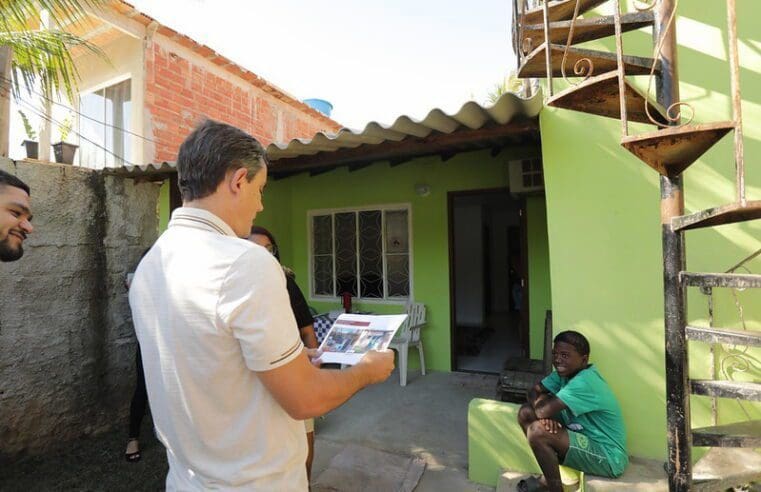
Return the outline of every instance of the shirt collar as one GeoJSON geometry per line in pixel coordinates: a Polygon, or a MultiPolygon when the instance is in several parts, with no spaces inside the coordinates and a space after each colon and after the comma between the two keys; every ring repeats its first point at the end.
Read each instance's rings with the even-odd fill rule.
{"type": "Polygon", "coordinates": [[[212,213],[203,209],[187,207],[179,207],[173,211],[168,227],[188,227],[200,229],[228,236],[237,237],[231,227],[219,217],[212,213]]]}

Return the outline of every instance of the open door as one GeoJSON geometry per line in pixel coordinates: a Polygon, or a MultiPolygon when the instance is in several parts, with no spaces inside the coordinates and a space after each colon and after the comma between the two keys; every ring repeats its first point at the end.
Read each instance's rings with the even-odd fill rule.
{"type": "Polygon", "coordinates": [[[499,374],[506,358],[528,354],[529,341],[526,236],[525,214],[521,200],[514,199],[505,188],[460,192],[450,192],[448,197],[450,244],[450,289],[452,370],[499,374]]]}

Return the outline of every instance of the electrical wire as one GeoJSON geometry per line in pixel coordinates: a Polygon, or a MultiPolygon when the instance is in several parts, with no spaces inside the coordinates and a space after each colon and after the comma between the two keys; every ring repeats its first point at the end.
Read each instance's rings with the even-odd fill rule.
{"type": "MultiPolygon", "coordinates": [[[[42,93],[31,89],[27,89],[32,93],[53,104],[62,107],[75,114],[81,117],[89,120],[120,131],[139,138],[151,143],[157,144],[157,142],[152,139],[123,128],[104,122],[80,112],[72,107],[56,101],[48,97],[42,93]]],[[[0,87],[3,87],[3,82],[8,85],[12,80],[6,77],[0,76],[0,87]]],[[[26,99],[19,98],[20,101],[26,99]]]]}
{"type": "MultiPolygon", "coordinates": [[[[116,154],[107,148],[92,140],[86,137],[77,131],[72,129],[73,132],[83,140],[93,145],[111,155],[119,162],[121,162],[123,166],[137,167],[137,165],[129,161],[122,156],[116,154]]],[[[47,115],[42,111],[32,105],[24,100],[20,100],[19,103],[25,106],[29,110],[44,120],[60,126],[62,123],[51,116],[47,115]]]]}

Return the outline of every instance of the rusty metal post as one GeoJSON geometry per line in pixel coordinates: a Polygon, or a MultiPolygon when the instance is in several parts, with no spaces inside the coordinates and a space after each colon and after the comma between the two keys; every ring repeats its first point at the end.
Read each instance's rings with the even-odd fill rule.
{"type": "Polygon", "coordinates": [[[543,0],[543,6],[545,42],[546,65],[547,77],[548,95],[553,97],[552,62],[549,21],[549,5],[548,7],[549,0],[543,0]]]}
{"type": "Polygon", "coordinates": [[[744,153],[743,144],[742,119],[740,81],[740,68],[738,50],[737,30],[736,7],[736,0],[727,0],[728,39],[731,76],[732,106],[733,110],[733,120],[735,125],[734,134],[736,177],[737,200],[740,205],[745,206],[746,202],[745,191],[744,153]]]}
{"type": "MultiPolygon", "coordinates": [[[[671,219],[684,214],[683,180],[681,175],[675,177],[660,176],[662,235],[664,282],[665,364],[666,384],[668,461],[669,488],[670,492],[688,492],[691,485],[691,455],[692,441],[690,419],[689,365],[685,330],[686,302],[685,288],[680,281],[679,274],[686,268],[685,256],[684,233],[674,231],[671,226],[671,219]]],[[[661,54],[661,73],[656,82],[658,102],[665,108],[679,100],[677,58],[676,21],[669,26],[669,20],[675,6],[675,0],[661,0],[655,9],[654,39],[657,44],[663,38],[661,54]]]]}
{"type": "Polygon", "coordinates": [[[10,47],[4,46],[0,46],[0,157],[8,157],[9,153],[10,111],[11,79],[12,75],[11,73],[12,51],[10,47]]]}
{"type": "Polygon", "coordinates": [[[620,0],[616,0],[614,6],[615,10],[614,13],[615,31],[616,47],[617,65],[619,92],[620,112],[620,116],[622,128],[622,136],[628,136],[628,119],[625,92],[625,66],[623,60],[623,45],[622,36],[621,17],[620,0]]]}

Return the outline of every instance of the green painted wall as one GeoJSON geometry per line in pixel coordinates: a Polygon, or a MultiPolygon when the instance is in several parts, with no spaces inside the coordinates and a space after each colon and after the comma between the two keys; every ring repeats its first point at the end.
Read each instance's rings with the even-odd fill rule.
{"type": "MultiPolygon", "coordinates": [[[[453,191],[507,187],[507,161],[536,154],[537,150],[507,149],[493,158],[486,151],[460,154],[445,162],[436,157],[418,159],[393,168],[384,162],[353,172],[343,168],[314,177],[304,174],[268,183],[265,199],[265,209],[256,220],[257,224],[267,227],[276,235],[281,247],[283,263],[292,267],[297,275],[297,280],[304,292],[308,293],[308,261],[307,214],[308,210],[407,203],[411,204],[413,284],[414,299],[427,305],[428,324],[423,333],[427,367],[436,370],[450,370],[450,325],[447,193],[453,191]],[[415,183],[427,183],[431,188],[430,196],[418,197],[414,191],[415,183]]],[[[363,303],[354,307],[381,313],[401,312],[402,304],[363,303]]],[[[333,303],[309,301],[319,312],[340,308],[338,299],[333,303]]],[[[410,353],[410,365],[418,364],[417,355],[410,353]]],[[[535,283],[538,287],[549,282],[544,279],[535,283]]],[[[541,241],[541,233],[535,233],[536,241],[541,241]]],[[[532,212],[542,209],[538,205],[531,208],[532,212]]],[[[538,304],[543,296],[537,294],[538,304]]]]}
{"type": "Polygon", "coordinates": [[[546,206],[544,196],[531,196],[526,199],[528,251],[529,301],[530,325],[530,358],[542,359],[544,352],[544,328],[546,311],[552,308],[549,260],[549,254],[546,217],[546,206]]]}
{"type": "MultiPolygon", "coordinates": [[[[620,122],[575,112],[545,108],[541,115],[542,149],[545,173],[554,331],[575,328],[589,336],[592,349],[591,360],[598,365],[622,403],[631,454],[656,458],[665,458],[666,443],[662,271],[658,175],[619,146],[620,122]]],[[[725,2],[681,2],[678,29],[680,43],[679,56],[682,98],[694,106],[698,122],[722,121],[730,118],[725,2]]],[[[739,0],[738,7],[745,143],[749,199],[761,199],[761,167],[754,164],[761,158],[761,37],[753,25],[761,11],[761,6],[751,0],[739,0]]],[[[686,233],[688,269],[695,271],[724,271],[761,246],[761,220],[750,224],[723,226],[716,229],[686,233]]],[[[731,134],[688,170],[685,179],[687,212],[734,201],[732,142],[731,134]]],[[[739,329],[742,325],[731,291],[715,292],[715,324],[739,329]]],[[[760,406],[721,400],[718,420],[726,422],[761,416],[760,406]]],[[[738,293],[750,329],[761,329],[761,292],[747,291],[738,293]]],[[[691,377],[711,377],[711,356],[705,345],[691,344],[691,377]]],[[[690,291],[688,322],[707,324],[707,296],[690,291]]],[[[653,49],[649,34],[638,32],[626,36],[624,46],[628,54],[646,54],[653,49]]],[[[709,398],[692,397],[693,426],[711,425],[709,398]]],[[[749,371],[744,374],[734,371],[736,379],[761,379],[761,350],[748,350],[749,371]]],[[[761,274],[761,259],[747,265],[752,272],[761,274]]],[[[738,357],[724,362],[728,373],[738,357]]],[[[644,87],[648,83],[643,76],[638,83],[644,87]]]]}
{"type": "Polygon", "coordinates": [[[159,227],[159,231],[160,233],[166,230],[170,217],[170,194],[169,192],[170,180],[166,179],[161,183],[160,193],[158,203],[159,227]]]}

